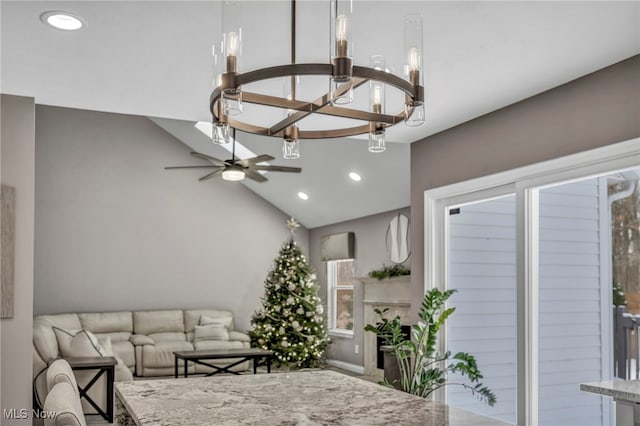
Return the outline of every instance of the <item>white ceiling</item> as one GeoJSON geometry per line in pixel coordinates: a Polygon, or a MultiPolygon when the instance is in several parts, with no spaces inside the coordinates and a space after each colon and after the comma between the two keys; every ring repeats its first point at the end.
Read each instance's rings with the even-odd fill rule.
{"type": "MultiPolygon", "coordinates": [[[[352,139],[337,141],[302,141],[302,160],[273,162],[304,167],[301,175],[270,173],[267,184],[247,182],[247,186],[310,228],[409,205],[409,150],[406,144],[428,136],[640,53],[640,2],[582,1],[540,2],[354,1],[354,63],[366,65],[371,54],[385,54],[388,66],[398,74],[402,69],[402,16],[419,11],[424,15],[425,78],[427,125],[413,130],[400,125],[388,130],[389,149],[384,154],[367,154],[365,141],[352,139]],[[352,169],[362,170],[363,180],[356,186],[346,180],[345,172],[352,169]],[[303,188],[311,197],[305,204],[294,195],[303,188]]],[[[33,97],[41,104],[159,117],[153,120],[195,149],[224,157],[219,147],[210,147],[191,125],[197,120],[209,121],[208,102],[212,77],[211,43],[220,38],[220,1],[109,1],[43,2],[1,1],[1,92],[33,97]],[[39,15],[46,10],[68,10],[85,18],[88,26],[75,34],[54,30],[40,23],[39,15]]],[[[289,1],[283,1],[245,2],[243,55],[245,70],[289,62],[289,1]]],[[[328,53],[328,1],[298,1],[297,62],[327,62],[328,53]]],[[[239,134],[238,139],[258,154],[269,153],[279,158],[280,140],[239,134]]],[[[390,95],[387,112],[396,112],[390,95]]]]}

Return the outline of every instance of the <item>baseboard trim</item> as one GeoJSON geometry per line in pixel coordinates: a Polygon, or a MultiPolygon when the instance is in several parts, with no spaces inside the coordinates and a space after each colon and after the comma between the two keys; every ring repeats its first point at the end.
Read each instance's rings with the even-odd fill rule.
{"type": "Polygon", "coordinates": [[[337,368],[343,369],[358,374],[364,374],[364,366],[362,366],[341,361],[328,359],[326,364],[333,366],[337,368]]]}

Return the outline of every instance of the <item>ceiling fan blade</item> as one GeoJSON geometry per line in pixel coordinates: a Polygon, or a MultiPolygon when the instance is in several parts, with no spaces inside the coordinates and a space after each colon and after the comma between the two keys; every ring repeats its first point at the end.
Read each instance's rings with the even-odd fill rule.
{"type": "Polygon", "coordinates": [[[268,179],[261,174],[251,169],[244,169],[245,175],[248,178],[261,183],[267,181],[268,179]]]}
{"type": "Polygon", "coordinates": [[[264,171],[285,172],[294,173],[299,173],[303,170],[302,169],[298,167],[279,166],[273,165],[256,165],[251,167],[251,169],[255,170],[264,171]]]}
{"type": "Polygon", "coordinates": [[[236,161],[236,163],[246,167],[252,164],[256,164],[262,162],[271,161],[275,159],[276,158],[272,156],[267,154],[263,154],[252,158],[236,161]]]}
{"type": "Polygon", "coordinates": [[[220,167],[220,168],[198,179],[201,182],[209,179],[222,172],[223,169],[224,171],[224,167],[220,167]]]}
{"type": "Polygon", "coordinates": [[[213,165],[199,165],[195,166],[172,166],[164,167],[165,170],[174,169],[189,169],[208,168],[219,167],[221,166],[213,165]]]}
{"type": "Polygon", "coordinates": [[[225,165],[225,161],[209,156],[208,155],[196,152],[189,153],[193,156],[207,160],[214,164],[214,165],[221,166],[221,167],[225,165]]]}

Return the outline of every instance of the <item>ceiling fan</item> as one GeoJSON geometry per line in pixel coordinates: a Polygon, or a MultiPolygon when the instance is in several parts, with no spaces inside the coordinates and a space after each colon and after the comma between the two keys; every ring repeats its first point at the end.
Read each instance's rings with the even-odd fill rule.
{"type": "Polygon", "coordinates": [[[210,162],[212,165],[176,166],[165,167],[165,170],[174,169],[214,169],[214,170],[198,179],[201,181],[205,181],[220,174],[224,180],[233,181],[238,181],[242,180],[246,177],[257,182],[264,182],[268,180],[260,171],[300,173],[302,169],[298,167],[277,166],[258,164],[276,159],[266,154],[243,160],[238,159],[235,155],[235,136],[232,142],[232,158],[228,160],[222,160],[197,152],[190,152],[192,156],[204,159],[210,162]]]}

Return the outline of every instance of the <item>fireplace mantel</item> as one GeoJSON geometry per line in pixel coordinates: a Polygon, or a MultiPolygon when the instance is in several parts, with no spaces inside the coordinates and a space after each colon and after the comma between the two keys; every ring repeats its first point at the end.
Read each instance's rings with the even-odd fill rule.
{"type": "MultiPolygon", "coordinates": [[[[389,311],[385,316],[389,319],[399,315],[402,325],[410,325],[410,321],[409,314],[411,306],[411,279],[410,275],[406,275],[380,280],[369,277],[361,277],[355,278],[363,284],[363,300],[364,324],[376,324],[378,320],[375,309],[383,310],[388,307],[389,311]]],[[[382,381],[383,371],[377,368],[377,351],[376,336],[370,332],[366,332],[364,338],[364,367],[366,375],[375,376],[382,381]]]]}
{"type": "Polygon", "coordinates": [[[410,304],[411,294],[411,275],[406,275],[379,280],[369,277],[361,277],[355,278],[363,284],[363,303],[368,304],[410,304]]]}

